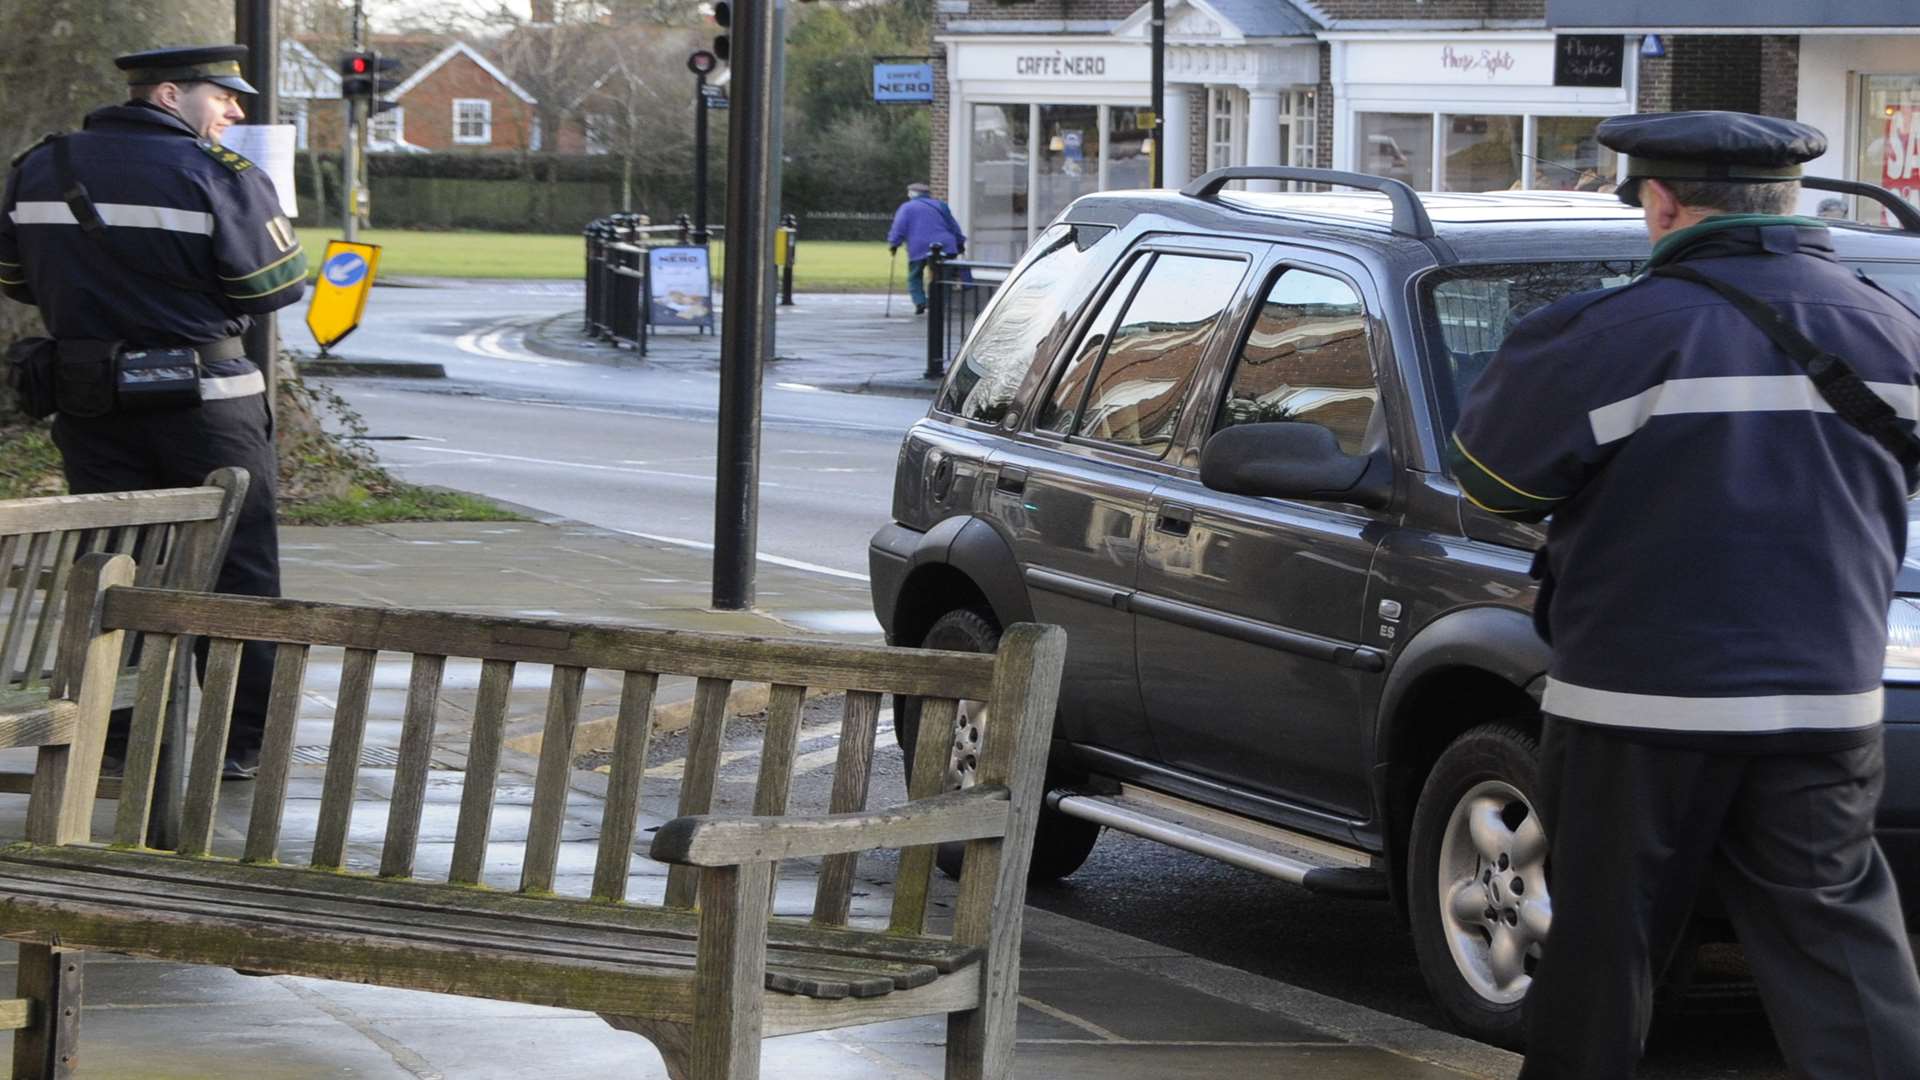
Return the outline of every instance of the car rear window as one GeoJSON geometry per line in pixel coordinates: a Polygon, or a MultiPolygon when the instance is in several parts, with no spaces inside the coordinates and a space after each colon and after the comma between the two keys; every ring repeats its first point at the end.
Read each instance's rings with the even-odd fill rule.
{"type": "Polygon", "coordinates": [[[1114,232],[1111,227],[1061,223],[1048,228],[997,294],[956,359],[936,406],[937,410],[992,424],[1003,419],[1035,358],[1051,358],[1082,304],[1117,254],[1117,246],[1099,244],[1114,232]]]}

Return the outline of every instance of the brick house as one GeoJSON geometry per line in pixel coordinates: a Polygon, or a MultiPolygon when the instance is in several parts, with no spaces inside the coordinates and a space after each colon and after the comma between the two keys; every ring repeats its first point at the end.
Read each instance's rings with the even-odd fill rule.
{"type": "Polygon", "coordinates": [[[1912,185],[1920,189],[1920,117],[1920,11],[1908,0],[1861,0],[1839,16],[1863,27],[1856,36],[1830,24],[1815,35],[1740,33],[1739,20],[1767,29],[1799,26],[1810,16],[1791,0],[1751,0],[1737,16],[1710,0],[1167,0],[1166,97],[1160,147],[1151,144],[1149,8],[1138,0],[941,0],[936,6],[932,181],[970,233],[970,252],[983,259],[1011,259],[1072,199],[1089,191],[1147,185],[1153,155],[1162,155],[1169,186],[1212,168],[1242,164],[1328,167],[1393,176],[1424,190],[1600,188],[1616,177],[1620,162],[1592,137],[1601,118],[1639,110],[1726,108],[1808,118],[1836,138],[1828,174],[1882,181],[1876,161],[1911,162],[1912,185]],[[1892,154],[1896,128],[1915,152],[1892,154]],[[1826,75],[1810,75],[1806,57],[1816,54],[1826,75]],[[1654,45],[1643,34],[1652,27],[1667,28],[1654,45]]]}
{"type": "MultiPolygon", "coordinates": [[[[398,105],[372,118],[368,144],[370,152],[542,150],[537,100],[476,47],[466,42],[434,35],[374,35],[367,48],[399,63],[382,75],[382,98],[398,105]]],[[[337,43],[296,42],[299,77],[290,81],[283,48],[283,112],[299,126],[302,148],[338,150],[345,124],[344,104],[339,100],[339,78],[332,70],[341,50],[337,43]],[[330,83],[309,71],[323,57],[330,83]],[[329,97],[285,93],[291,87],[329,97]]]]}

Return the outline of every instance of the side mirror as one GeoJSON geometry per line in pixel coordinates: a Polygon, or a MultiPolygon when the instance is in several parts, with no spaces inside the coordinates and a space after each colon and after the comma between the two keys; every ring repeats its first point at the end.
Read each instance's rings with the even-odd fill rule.
{"type": "Polygon", "coordinates": [[[1340,448],[1332,431],[1317,424],[1296,421],[1237,425],[1215,433],[1204,446],[1201,463],[1201,481],[1209,489],[1242,495],[1350,503],[1371,508],[1383,508],[1391,501],[1392,479],[1389,457],[1383,450],[1364,456],[1349,455],[1340,448]]]}

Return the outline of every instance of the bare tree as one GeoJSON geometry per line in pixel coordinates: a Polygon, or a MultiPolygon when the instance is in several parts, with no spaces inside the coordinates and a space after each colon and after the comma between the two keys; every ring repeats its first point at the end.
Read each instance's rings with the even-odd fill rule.
{"type": "MultiPolygon", "coordinates": [[[[632,210],[635,195],[633,184],[636,164],[645,158],[649,175],[688,175],[692,174],[694,78],[685,65],[689,53],[701,43],[697,32],[627,26],[617,37],[607,67],[576,107],[590,147],[617,157],[622,165],[622,209],[632,210]]],[[[716,113],[709,146],[724,147],[724,113],[716,113]]],[[[720,155],[716,152],[712,175],[721,175],[720,155]]]]}

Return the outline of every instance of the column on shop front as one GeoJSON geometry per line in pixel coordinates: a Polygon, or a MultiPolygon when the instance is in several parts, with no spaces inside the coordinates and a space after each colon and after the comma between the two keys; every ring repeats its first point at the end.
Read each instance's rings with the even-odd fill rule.
{"type": "MultiPolygon", "coordinates": [[[[1249,91],[1248,127],[1246,145],[1248,166],[1275,167],[1282,165],[1280,135],[1280,90],[1268,88],[1257,88],[1249,91]]],[[[1274,191],[1279,189],[1279,183],[1272,181],[1251,181],[1246,185],[1249,191],[1274,191]]]]}
{"type": "Polygon", "coordinates": [[[1165,115],[1160,126],[1163,144],[1155,148],[1163,164],[1163,179],[1166,187],[1179,188],[1190,179],[1191,138],[1188,102],[1189,86],[1169,84],[1165,87],[1164,100],[1165,115]]]}

